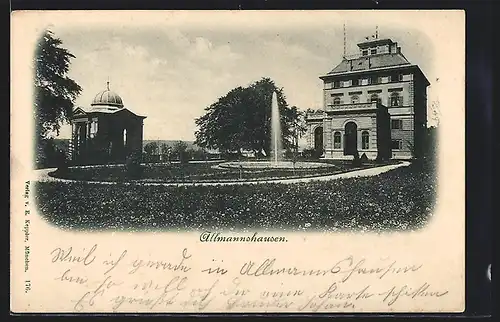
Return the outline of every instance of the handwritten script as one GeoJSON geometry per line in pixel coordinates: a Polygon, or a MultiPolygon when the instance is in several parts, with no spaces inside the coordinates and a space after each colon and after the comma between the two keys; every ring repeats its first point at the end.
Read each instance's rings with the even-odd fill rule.
{"type": "Polygon", "coordinates": [[[150,311],[163,312],[271,312],[275,311],[300,312],[354,312],[358,310],[384,306],[389,310],[398,305],[423,303],[430,300],[437,301],[447,296],[449,291],[420,279],[423,274],[416,274],[425,267],[418,263],[403,263],[391,258],[370,259],[348,256],[330,259],[327,266],[305,261],[299,265],[288,265],[285,258],[251,258],[226,264],[223,260],[198,261],[196,254],[184,247],[168,258],[155,258],[142,254],[134,254],[126,249],[115,250],[112,254],[95,244],[79,249],[70,246],[54,248],[49,255],[54,274],[53,281],[57,287],[65,288],[65,294],[72,294],[60,301],[67,301],[68,308],[76,312],[114,312],[127,311],[146,312],[150,311]]]}

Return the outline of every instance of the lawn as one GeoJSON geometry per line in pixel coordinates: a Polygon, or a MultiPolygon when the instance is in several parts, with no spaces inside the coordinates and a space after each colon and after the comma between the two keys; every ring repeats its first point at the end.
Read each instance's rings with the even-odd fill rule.
{"type": "MultiPolygon", "coordinates": [[[[134,177],[133,181],[156,182],[210,182],[233,181],[243,181],[265,179],[276,179],[319,176],[338,173],[376,166],[374,162],[364,164],[354,167],[351,162],[337,162],[323,168],[277,169],[270,168],[266,169],[251,169],[223,168],[212,168],[216,163],[158,164],[147,164],[142,166],[142,172],[138,177],[134,177]]],[[[124,166],[94,166],[92,167],[71,167],[62,171],[58,170],[50,175],[58,178],[89,181],[109,181],[118,182],[131,180],[124,166]]]]}
{"type": "Polygon", "coordinates": [[[418,229],[426,223],[432,212],[435,201],[436,184],[433,166],[414,164],[371,177],[338,179],[330,181],[289,184],[258,184],[235,186],[180,186],[176,187],[114,184],[104,185],[81,182],[68,183],[52,182],[36,182],[36,201],[41,214],[47,221],[62,228],[84,230],[171,230],[226,229],[230,228],[246,230],[276,229],[287,230],[311,230],[373,230],[377,231],[418,229]]]}

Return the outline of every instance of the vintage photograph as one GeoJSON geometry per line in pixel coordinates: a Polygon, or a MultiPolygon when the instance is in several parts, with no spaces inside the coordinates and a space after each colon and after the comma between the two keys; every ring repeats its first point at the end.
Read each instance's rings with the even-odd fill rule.
{"type": "Polygon", "coordinates": [[[16,12],[12,23],[11,188],[11,310],[15,312],[62,313],[243,313],[462,312],[465,307],[465,14],[459,11],[239,11],[104,11],[16,12]]]}
{"type": "Polygon", "coordinates": [[[348,230],[376,231],[421,229],[432,217],[436,196],[436,151],[439,126],[439,93],[431,90],[438,79],[433,70],[433,41],[417,30],[387,24],[381,19],[369,24],[337,20],[311,26],[276,26],[272,28],[237,26],[230,29],[213,26],[180,25],[175,27],[52,26],[41,32],[34,53],[36,71],[34,75],[35,163],[38,180],[35,193],[40,214],[49,222],[64,229],[87,230],[193,230],[206,228],[244,230],[266,229],[327,231],[348,230]]]}

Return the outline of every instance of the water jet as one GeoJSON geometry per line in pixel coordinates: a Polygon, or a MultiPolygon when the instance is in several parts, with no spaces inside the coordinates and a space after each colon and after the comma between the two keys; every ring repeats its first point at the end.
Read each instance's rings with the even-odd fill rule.
{"type": "Polygon", "coordinates": [[[278,166],[279,158],[282,149],[281,124],[279,108],[277,97],[277,94],[274,90],[272,97],[271,106],[271,134],[272,138],[271,143],[271,150],[274,154],[274,164],[278,166]]]}

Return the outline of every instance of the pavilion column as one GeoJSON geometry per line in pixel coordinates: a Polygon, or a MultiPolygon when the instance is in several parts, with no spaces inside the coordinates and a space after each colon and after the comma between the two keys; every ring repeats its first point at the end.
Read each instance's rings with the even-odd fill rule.
{"type": "Polygon", "coordinates": [[[82,153],[83,138],[82,137],[82,125],[81,123],[77,123],[76,125],[77,137],[77,145],[78,155],[79,157],[82,153]]]}
{"type": "Polygon", "coordinates": [[[87,121],[85,124],[86,134],[86,138],[87,146],[89,145],[90,133],[90,122],[87,121]]]}
{"type": "Polygon", "coordinates": [[[76,124],[72,122],[71,124],[72,132],[71,131],[72,135],[71,144],[72,147],[70,151],[70,156],[71,160],[75,160],[76,156],[78,152],[77,131],[77,126],[76,124]]]}

